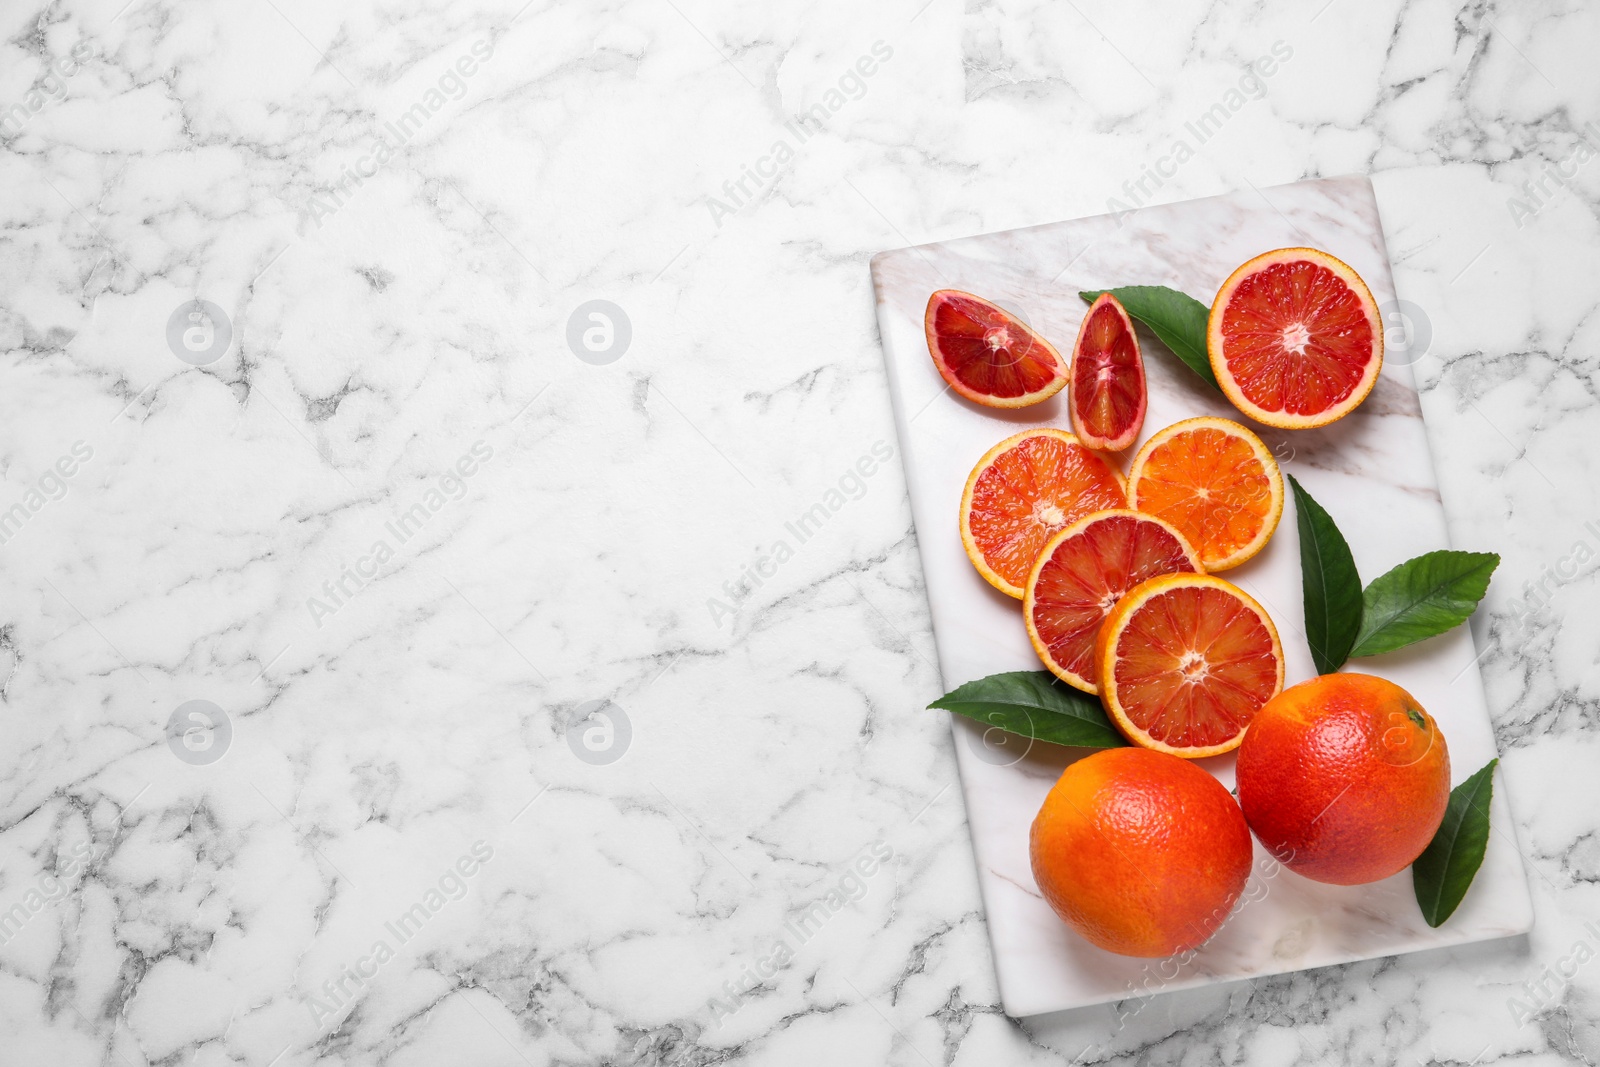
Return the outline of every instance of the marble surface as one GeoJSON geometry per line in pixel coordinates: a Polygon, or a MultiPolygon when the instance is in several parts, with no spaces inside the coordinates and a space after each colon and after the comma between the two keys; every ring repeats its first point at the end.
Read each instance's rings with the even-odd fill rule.
{"type": "MultiPolygon", "coordinates": [[[[1015,600],[997,592],[973,568],[952,528],[972,463],[998,440],[1029,426],[1071,427],[1063,398],[1004,413],[966,402],[949,391],[929,357],[923,323],[929,293],[945,287],[975,292],[1015,308],[1042,334],[1068,353],[1088,307],[1077,293],[1126,284],[1164,284],[1204,298],[1215,292],[1238,264],[1265,250],[1297,243],[1328,250],[1358,271],[1381,307],[1397,306],[1377,205],[1367,178],[1317,180],[880,253],[871,261],[880,328],[943,682],[948,689],[999,671],[1040,670],[1015,600]]],[[[1527,883],[1503,789],[1492,796],[1493,837],[1482,868],[1458,911],[1439,929],[1429,929],[1416,905],[1409,869],[1373,886],[1326,887],[1283,871],[1258,844],[1241,905],[1217,935],[1194,954],[1160,962],[1120,957],[1091,946],[1057,919],[1038,891],[1029,865],[1028,827],[1063,768],[1086,751],[1026,743],[952,715],[956,752],[1003,1005],[1012,1016],[1028,1016],[1258,976],[1526,933],[1533,918],[1527,883]]],[[[1367,402],[1335,425],[1317,431],[1280,431],[1256,425],[1281,465],[1337,520],[1367,581],[1412,556],[1450,545],[1401,325],[1396,327],[1400,356],[1386,364],[1367,402]]],[[[1497,756],[1470,633],[1463,628],[1394,654],[1351,661],[1348,668],[1394,679],[1438,715],[1456,784],[1497,756]]],[[[1258,556],[1225,574],[1268,608],[1285,646],[1285,686],[1317,676],[1305,636],[1297,529],[1291,500],[1279,529],[1258,556]]],[[[1150,402],[1139,438],[1117,462],[1120,468],[1158,430],[1197,415],[1239,417],[1230,403],[1145,334],[1150,402]]],[[[1230,754],[1200,763],[1232,789],[1235,758],[1230,754]]]]}
{"type": "Polygon", "coordinates": [[[1012,0],[761,6],[714,0],[363,5],[287,0],[22,0],[0,8],[0,513],[11,515],[0,550],[0,917],[22,910],[0,941],[0,1062],[29,1064],[992,1064],[1582,1063],[1600,1061],[1597,798],[1600,481],[1596,481],[1600,172],[1582,143],[1597,114],[1599,13],[1574,4],[1134,4],[1113,9],[1012,0]],[[940,691],[925,590],[899,460],[867,268],[873,251],[1094,215],[1123,202],[1165,203],[1349,172],[1372,175],[1400,297],[1416,309],[1417,382],[1452,543],[1496,546],[1507,558],[1472,631],[1535,912],[1530,935],[1011,1020],[999,999],[948,721],[921,709],[940,691]]]}

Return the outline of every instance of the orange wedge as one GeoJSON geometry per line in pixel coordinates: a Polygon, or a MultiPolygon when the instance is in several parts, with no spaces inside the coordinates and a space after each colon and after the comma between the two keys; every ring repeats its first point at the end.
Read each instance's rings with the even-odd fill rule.
{"type": "Polygon", "coordinates": [[[1067,385],[1067,366],[1057,350],[1023,322],[988,300],[959,290],[942,290],[932,293],[925,311],[925,337],[936,368],[953,390],[970,400],[989,407],[1015,408],[1043,402],[1067,385]]]}
{"type": "Polygon", "coordinates": [[[994,446],[980,459],[967,480],[960,508],[960,531],[966,553],[981,576],[1010,597],[1022,598],[1027,577],[1042,547],[1051,536],[1084,515],[1109,508],[1126,508],[1126,484],[1118,471],[1068,432],[1047,427],[1020,432],[994,446]]]}
{"type": "Polygon", "coordinates": [[[1169,574],[1150,579],[1130,591],[1109,614],[1097,637],[1094,654],[1104,707],[1124,735],[1138,745],[1189,759],[1216,755],[1237,749],[1257,712],[1283,688],[1284,666],[1281,642],[1271,618],[1255,600],[1224,578],[1199,574],[1169,574]]]}
{"type": "Polygon", "coordinates": [[[1093,302],[1083,321],[1074,347],[1070,370],[1069,410],[1074,431],[1088,447],[1109,451],[1122,451],[1134,443],[1144,422],[1148,399],[1143,361],[1132,320],[1114,295],[1105,291],[1093,302]]]}
{"type": "Polygon", "coordinates": [[[1030,640],[1047,669],[1070,685],[1089,693],[1099,692],[1099,675],[1094,656],[1094,643],[1103,621],[1126,592],[1155,575],[1201,570],[1197,555],[1178,531],[1160,519],[1126,509],[1101,511],[1082,518],[1049,540],[1041,552],[1027,580],[1023,611],[1030,640]]]}
{"type": "Polygon", "coordinates": [[[1134,458],[1129,477],[1129,500],[1133,508],[1162,518],[1181,531],[1200,556],[1205,572],[1212,573],[1238,566],[1258,553],[1274,533],[1282,515],[1284,494],[1282,477],[1276,460],[1258,436],[1235,421],[1212,417],[1197,417],[1168,426],[1149,439],[1134,458]]]}
{"type": "Polygon", "coordinates": [[[1259,422],[1279,428],[1300,429],[1327,425],[1354,410],[1372,390],[1381,367],[1384,343],[1379,310],[1366,284],[1350,266],[1322,251],[1298,246],[1265,253],[1243,264],[1226,280],[1215,298],[1208,320],[1207,344],[1209,360],[1220,387],[1240,411],[1259,422]]]}

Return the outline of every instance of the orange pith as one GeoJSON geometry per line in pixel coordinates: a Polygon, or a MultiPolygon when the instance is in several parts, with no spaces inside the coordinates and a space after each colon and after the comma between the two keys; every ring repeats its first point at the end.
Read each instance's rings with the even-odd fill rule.
{"type": "Polygon", "coordinates": [[[1207,573],[1234,568],[1260,552],[1275,531],[1283,510],[1283,482],[1277,463],[1260,438],[1240,424],[1221,418],[1203,417],[1182,421],[1158,432],[1138,451],[1129,474],[1129,501],[1134,508],[1161,517],[1180,530],[1198,552],[1207,573]]]}
{"type": "Polygon", "coordinates": [[[1208,320],[1208,352],[1212,368],[1225,395],[1247,415],[1261,422],[1283,428],[1310,428],[1331,423],[1357,407],[1372,389],[1382,362],[1383,342],[1380,314],[1367,286],[1351,267],[1327,253],[1308,248],[1287,248],[1263,254],[1240,266],[1219,290],[1208,320]]]}
{"type": "Polygon", "coordinates": [[[1155,575],[1202,570],[1198,558],[1179,532],[1158,518],[1123,508],[1089,514],[1050,539],[1040,552],[1026,583],[1023,612],[1030,640],[1047,669],[1069,684],[1088,693],[1099,693],[1099,674],[1093,653],[1095,639],[1106,616],[1126,592],[1155,575]]]}
{"type": "Polygon", "coordinates": [[[1252,849],[1249,831],[1236,803],[1219,781],[1198,767],[1163,754],[1133,747],[1099,751],[1068,766],[1050,791],[1031,827],[1029,852],[1034,879],[1047,903],[1075,932],[1102,949],[1124,955],[1155,958],[1171,956],[1204,943],[1227,919],[1248,880],[1252,849]]]}
{"type": "Polygon", "coordinates": [[[1039,403],[1062,389],[1067,383],[1066,366],[1056,349],[1025,324],[994,303],[960,290],[940,290],[931,294],[925,313],[925,337],[937,370],[953,390],[970,400],[991,407],[1014,408],[1039,403]]]}
{"type": "Polygon", "coordinates": [[[1120,473],[1066,431],[1044,428],[1024,431],[1000,442],[981,458],[968,478],[960,510],[961,537],[969,559],[988,582],[1011,597],[1022,598],[1027,577],[1039,552],[1052,535],[1088,513],[1126,506],[1126,486],[1120,473]]]}
{"type": "Polygon", "coordinates": [[[1395,875],[1416,859],[1434,836],[1444,816],[1451,788],[1448,749],[1436,723],[1406,690],[1380,677],[1351,672],[1320,676],[1286,689],[1260,711],[1238,753],[1237,772],[1238,796],[1248,821],[1264,847],[1297,873],[1320,882],[1343,885],[1362,884],[1395,875]]]}
{"type": "Polygon", "coordinates": [[[1282,689],[1284,670],[1281,644],[1273,622],[1262,607],[1231,582],[1205,574],[1179,574],[1154,577],[1129,592],[1108,616],[1097,638],[1095,652],[1105,709],[1125,736],[1137,745],[1188,758],[1217,755],[1238,747],[1257,712],[1282,689]]]}
{"type": "Polygon", "coordinates": [[[1148,405],[1146,383],[1141,353],[1131,319],[1113,294],[1103,292],[1092,304],[1082,324],[1073,351],[1071,366],[1070,416],[1075,433],[1090,448],[1117,451],[1128,448],[1137,438],[1148,405]]]}

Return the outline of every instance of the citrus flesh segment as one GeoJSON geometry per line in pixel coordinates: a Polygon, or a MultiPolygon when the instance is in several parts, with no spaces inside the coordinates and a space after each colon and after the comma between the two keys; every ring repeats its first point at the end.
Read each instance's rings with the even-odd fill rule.
{"type": "Polygon", "coordinates": [[[960,395],[985,406],[1009,408],[1028,406],[1050,398],[1067,384],[1066,365],[1057,350],[1024,323],[991,301],[957,290],[940,290],[931,294],[925,313],[925,334],[931,356],[942,378],[960,395]]]}
{"type": "Polygon", "coordinates": [[[1177,423],[1154,434],[1136,455],[1129,474],[1129,498],[1132,508],[1160,517],[1179,529],[1198,553],[1207,574],[1236,567],[1257,554],[1272,536],[1282,515],[1284,494],[1282,476],[1276,460],[1258,436],[1235,421],[1212,417],[1198,417],[1177,423]]]}
{"type": "Polygon", "coordinates": [[[1088,447],[1119,452],[1133,444],[1142,426],[1147,406],[1147,387],[1142,357],[1131,319],[1115,296],[1106,291],[1093,302],[1079,330],[1070,367],[1070,412],[1073,430],[1088,447]]]}
{"type": "Polygon", "coordinates": [[[960,517],[961,536],[969,559],[988,582],[1011,597],[1021,598],[1030,571],[1041,549],[1051,536],[1086,514],[1110,508],[1126,508],[1126,484],[1117,470],[1067,432],[1048,427],[1021,432],[998,443],[981,458],[969,476],[962,498],[960,517]]]}
{"type": "Polygon", "coordinates": [[[1131,590],[1107,618],[1096,641],[1095,657],[1102,681],[1101,695],[1108,714],[1132,743],[1187,758],[1217,755],[1238,747],[1257,712],[1282,689],[1284,673],[1282,649],[1274,624],[1263,608],[1235,585],[1212,575],[1172,574],[1154,578],[1131,590]]]}
{"type": "Polygon", "coordinates": [[[1354,410],[1370,393],[1382,364],[1383,336],[1379,313],[1370,291],[1353,269],[1329,254],[1311,248],[1287,248],[1259,255],[1238,268],[1217,293],[1208,321],[1208,355],[1219,386],[1240,411],[1260,422],[1282,428],[1309,428],[1329,424],[1354,410]]]}
{"type": "Polygon", "coordinates": [[[1178,531],[1160,519],[1124,508],[1099,512],[1079,520],[1055,536],[1042,549],[1027,580],[1024,599],[1024,616],[1030,640],[1045,666],[1065,682],[1088,693],[1099,693],[1099,675],[1094,655],[1095,640],[1107,615],[1125,593],[1151,577],[1178,572],[1200,572],[1199,557],[1178,531]]]}

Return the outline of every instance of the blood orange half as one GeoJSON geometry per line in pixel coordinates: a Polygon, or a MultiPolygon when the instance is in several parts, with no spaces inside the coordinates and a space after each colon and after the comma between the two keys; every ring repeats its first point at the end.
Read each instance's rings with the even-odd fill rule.
{"type": "Polygon", "coordinates": [[[1256,713],[1283,688],[1284,668],[1281,644],[1272,620],[1260,605],[1231,582],[1210,575],[1170,574],[1150,579],[1129,592],[1109,614],[1097,638],[1094,652],[1105,709],[1126,737],[1135,744],[1187,758],[1217,755],[1238,747],[1256,713]]]}
{"type": "Polygon", "coordinates": [[[1300,247],[1267,252],[1238,267],[1219,290],[1209,315],[1207,341],[1210,364],[1222,390],[1243,413],[1266,425],[1298,430],[1326,425],[1353,411],[1372,390],[1382,365],[1383,335],[1379,311],[1367,286],[1352,268],[1326,252],[1300,247]]]}
{"type": "Polygon", "coordinates": [[[1120,302],[1110,292],[1103,293],[1092,303],[1078,333],[1069,370],[1070,378],[1069,408],[1073,429],[1083,443],[1092,448],[1115,451],[1128,448],[1135,441],[1142,426],[1147,406],[1146,380],[1141,353],[1132,322],[1120,302]]]}
{"type": "Polygon", "coordinates": [[[1155,575],[1201,571],[1200,560],[1182,535],[1165,521],[1123,508],[1087,515],[1052,538],[1041,551],[1028,577],[1024,599],[1024,616],[1031,643],[1047,668],[1063,681],[1088,693],[1099,693],[1099,674],[1093,653],[1095,640],[1103,621],[1126,592],[1155,575]]]}
{"type": "Polygon", "coordinates": [[[959,290],[940,290],[931,294],[925,313],[925,334],[931,356],[941,376],[959,394],[981,405],[1003,408],[1024,407],[1050,398],[1067,384],[1067,368],[1057,350],[1025,324],[990,301],[959,290]]]}
{"type": "Polygon", "coordinates": [[[1235,421],[1212,417],[1196,417],[1168,426],[1151,437],[1135,456],[1129,476],[1129,498],[1132,508],[1166,519],[1184,534],[1199,554],[1207,574],[1239,566],[1259,552],[1274,533],[1283,510],[1283,483],[1278,464],[1259,437],[1235,421]]]}
{"type": "Polygon", "coordinates": [[[1052,535],[1084,515],[1105,509],[1126,507],[1126,488],[1121,474],[1096,453],[1083,446],[1072,434],[1056,429],[1042,428],[1020,432],[994,446],[978,461],[967,481],[960,508],[960,530],[966,553],[982,576],[1006,595],[1022,598],[1027,577],[1040,551],[1052,535]]]}

